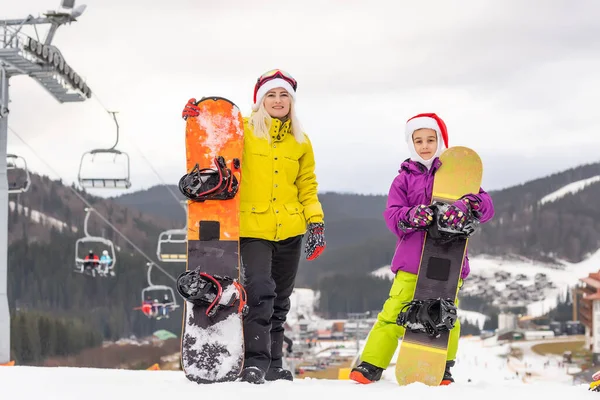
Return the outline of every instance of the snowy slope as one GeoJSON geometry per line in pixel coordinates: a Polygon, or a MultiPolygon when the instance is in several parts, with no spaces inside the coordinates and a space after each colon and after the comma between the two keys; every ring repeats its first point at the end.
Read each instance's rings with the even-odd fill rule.
{"type": "Polygon", "coordinates": [[[141,371],[77,368],[0,367],[0,380],[3,392],[8,398],[56,400],[107,400],[128,400],[136,398],[145,400],[186,399],[272,399],[299,400],[333,398],[347,400],[363,400],[367,398],[455,398],[463,400],[476,400],[502,394],[502,398],[523,399],[541,398],[552,399],[571,398],[584,399],[598,399],[598,394],[587,391],[587,385],[573,385],[565,369],[561,369],[552,362],[548,368],[536,370],[534,363],[526,357],[523,362],[509,361],[497,355],[506,353],[507,347],[495,345],[487,346],[477,338],[461,339],[461,352],[453,371],[457,383],[446,387],[428,387],[419,383],[401,387],[394,382],[393,366],[386,370],[382,381],[372,385],[361,385],[345,380],[297,379],[293,382],[269,382],[263,385],[253,385],[239,382],[208,385],[199,385],[188,381],[180,371],[141,371]],[[525,363],[531,365],[532,379],[522,380],[525,363]]]}
{"type": "Polygon", "coordinates": [[[479,312],[463,310],[459,308],[458,313],[459,320],[462,322],[466,321],[479,327],[479,329],[483,329],[485,322],[489,317],[479,312]]]}
{"type": "Polygon", "coordinates": [[[58,230],[59,232],[63,232],[64,229],[69,229],[73,232],[76,233],[78,229],[74,226],[69,227],[67,223],[64,222],[36,210],[30,209],[28,207],[18,204],[13,201],[9,201],[9,207],[11,211],[15,211],[15,206],[19,215],[23,214],[29,215],[30,219],[34,222],[41,224],[45,226],[51,226],[58,230]]]}
{"type": "Polygon", "coordinates": [[[587,186],[600,181],[600,175],[574,182],[573,182],[543,197],[538,203],[543,204],[555,201],[563,197],[568,194],[572,194],[584,189],[587,186]]]}
{"type": "Polygon", "coordinates": [[[315,316],[314,311],[317,305],[318,299],[318,293],[311,289],[307,288],[295,288],[290,297],[290,310],[287,317],[287,321],[289,325],[293,325],[297,324],[298,320],[302,319],[310,321],[316,321],[320,319],[319,317],[315,316]]]}
{"type": "Polygon", "coordinates": [[[553,286],[535,290],[531,288],[531,292],[544,295],[539,300],[527,302],[528,315],[535,316],[540,316],[555,308],[558,296],[563,297],[568,289],[576,285],[580,279],[586,276],[591,272],[597,272],[600,268],[600,249],[582,262],[578,263],[562,262],[562,267],[557,268],[539,263],[525,260],[520,261],[514,260],[509,261],[485,256],[473,257],[470,261],[471,275],[462,291],[466,293],[477,291],[481,286],[492,287],[501,294],[509,291],[508,284],[516,282],[523,286],[514,290],[515,294],[522,291],[533,285],[536,274],[544,274],[553,286]],[[495,277],[495,273],[510,273],[512,277],[505,281],[500,281],[495,277]],[[514,277],[524,275],[526,279],[518,280],[514,277]]]}
{"type": "Polygon", "coordinates": [[[391,270],[391,266],[390,265],[386,265],[386,266],[381,267],[371,272],[371,275],[382,279],[389,279],[390,281],[394,279],[394,275],[391,270]]]}
{"type": "MultiPolygon", "coordinates": [[[[523,305],[527,307],[529,316],[540,316],[555,308],[559,297],[564,298],[568,289],[578,284],[580,278],[586,277],[590,273],[600,271],[600,249],[581,262],[577,263],[571,263],[564,261],[551,265],[524,259],[503,259],[498,257],[484,256],[470,257],[471,273],[460,293],[482,296],[486,294],[495,305],[518,306],[523,305]]],[[[393,276],[388,265],[374,270],[371,274],[380,278],[392,280],[393,276]]],[[[483,324],[484,315],[480,315],[476,317],[478,323],[483,324]]],[[[470,323],[476,315],[469,313],[470,323]]],[[[463,313],[461,320],[468,315],[463,313]]]]}

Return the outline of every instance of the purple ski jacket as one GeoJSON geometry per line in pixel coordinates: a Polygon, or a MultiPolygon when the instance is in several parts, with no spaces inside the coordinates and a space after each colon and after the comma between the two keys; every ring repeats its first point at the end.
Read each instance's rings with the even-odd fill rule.
{"type": "MultiPolygon", "coordinates": [[[[404,232],[398,226],[400,221],[406,221],[409,210],[414,206],[422,204],[427,205],[431,203],[434,178],[435,173],[443,163],[436,157],[429,171],[421,164],[411,160],[407,160],[402,163],[398,174],[392,183],[389,192],[386,208],[383,214],[388,228],[398,237],[395,251],[390,268],[394,274],[400,270],[417,275],[425,236],[425,231],[419,230],[404,232]]],[[[470,194],[464,197],[480,202],[480,223],[484,223],[490,220],[494,214],[494,206],[491,198],[481,187],[478,194],[470,194]]],[[[466,279],[470,271],[468,256],[465,252],[464,262],[460,278],[466,279]]]]}

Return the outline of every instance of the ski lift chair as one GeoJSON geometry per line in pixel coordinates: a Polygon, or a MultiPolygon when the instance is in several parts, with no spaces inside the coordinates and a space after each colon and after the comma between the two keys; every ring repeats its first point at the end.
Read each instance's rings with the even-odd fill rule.
{"type": "Polygon", "coordinates": [[[26,161],[23,157],[13,154],[7,154],[7,169],[8,191],[9,194],[22,193],[27,192],[30,186],[31,182],[30,176],[26,161]],[[22,179],[18,179],[17,175],[21,175],[22,179]],[[23,171],[23,173],[18,173],[19,169],[23,171]],[[13,180],[10,175],[16,178],[13,180]]]}
{"type": "Polygon", "coordinates": [[[116,149],[119,139],[119,125],[116,116],[116,112],[109,111],[112,115],[116,125],[116,140],[113,146],[107,149],[95,149],[84,153],[81,158],[78,179],[80,185],[84,188],[99,188],[122,189],[127,189],[131,187],[130,176],[130,160],[128,154],[116,149]],[[84,175],[83,170],[85,165],[93,165],[95,156],[110,155],[114,156],[113,163],[117,165],[117,159],[119,159],[120,164],[124,166],[125,173],[115,177],[101,176],[88,176],[86,172],[84,175]]]}
{"type": "MultiPolygon", "coordinates": [[[[151,273],[152,267],[156,264],[149,262],[146,265],[148,266],[147,277],[148,287],[144,288],[141,293],[142,308],[141,308],[143,312],[143,305],[148,293],[154,291],[167,292],[170,296],[166,296],[171,300],[167,302],[158,303],[158,305],[161,305],[166,308],[171,312],[178,308],[179,306],[176,301],[174,290],[170,286],[162,285],[153,285],[151,278],[151,273]]],[[[158,315],[155,318],[160,319],[163,317],[158,315]]],[[[147,317],[151,318],[152,314],[147,317]]],[[[166,317],[168,318],[168,313],[166,317]]]]}
{"type": "MultiPolygon", "coordinates": [[[[174,290],[170,286],[162,285],[152,285],[142,289],[141,296],[142,305],[148,295],[151,292],[167,292],[168,294],[169,301],[165,302],[160,300],[157,304],[160,306],[167,308],[170,313],[179,307],[176,301],[174,290]]],[[[161,319],[164,317],[161,315],[157,315],[155,319],[161,319]]],[[[166,317],[168,318],[168,313],[166,317]]]]}
{"type": "MultiPolygon", "coordinates": [[[[157,256],[160,261],[165,262],[187,262],[187,252],[180,252],[164,251],[166,246],[164,245],[175,244],[185,244],[187,241],[187,229],[170,229],[159,234],[157,249],[157,256]]],[[[172,247],[168,245],[169,249],[172,247]]]]}
{"type": "Polygon", "coordinates": [[[83,154],[80,162],[80,166],[78,176],[78,180],[81,186],[85,188],[99,188],[122,189],[127,189],[131,187],[130,174],[130,164],[129,155],[126,153],[116,149],[94,149],[83,154]],[[98,175],[94,176],[89,175],[83,172],[87,164],[89,166],[94,164],[94,158],[99,155],[103,155],[105,154],[113,154],[114,156],[113,162],[117,165],[117,159],[120,159],[119,163],[124,166],[126,172],[120,176],[112,177],[98,175]]]}
{"type": "Polygon", "coordinates": [[[114,276],[115,274],[113,270],[116,264],[116,254],[113,242],[103,237],[90,235],[88,229],[88,221],[92,211],[96,211],[92,208],[85,208],[86,216],[84,220],[84,232],[85,236],[77,240],[75,246],[75,272],[90,275],[95,277],[96,273],[96,269],[94,268],[90,271],[86,270],[85,265],[86,260],[80,256],[84,251],[80,250],[86,245],[86,249],[90,247],[100,248],[97,253],[100,259],[101,250],[108,250],[112,263],[104,268],[97,268],[99,276],[105,277],[109,275],[114,276]]]}
{"type": "MultiPolygon", "coordinates": [[[[75,272],[90,275],[95,277],[96,273],[100,276],[105,277],[109,275],[113,276],[115,275],[113,270],[116,263],[115,251],[113,242],[102,237],[85,236],[76,241],[75,250],[75,263],[76,265],[75,272]],[[81,254],[85,254],[85,249],[89,249],[90,245],[97,248],[100,247],[107,250],[112,259],[112,264],[103,268],[98,268],[98,273],[94,268],[90,271],[85,269],[85,261],[84,257],[80,257],[81,254]]],[[[97,253],[100,258],[101,251],[97,253]]]]}

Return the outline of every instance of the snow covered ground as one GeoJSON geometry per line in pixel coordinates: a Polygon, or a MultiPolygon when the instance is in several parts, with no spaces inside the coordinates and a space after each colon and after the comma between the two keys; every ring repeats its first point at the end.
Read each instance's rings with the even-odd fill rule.
{"type": "Polygon", "coordinates": [[[293,382],[269,382],[263,385],[254,385],[236,382],[200,386],[187,380],[181,371],[138,371],[80,368],[0,367],[0,380],[3,395],[7,398],[31,399],[90,400],[113,400],[138,398],[146,400],[163,400],[175,397],[182,399],[194,398],[203,399],[282,399],[299,400],[329,398],[348,400],[362,400],[376,396],[423,398],[439,397],[466,400],[478,400],[495,395],[513,399],[531,399],[536,397],[550,399],[570,398],[585,399],[598,399],[598,393],[589,392],[586,385],[573,385],[565,370],[553,365],[539,369],[542,374],[523,379],[524,364],[540,365],[532,355],[525,351],[524,363],[508,361],[498,355],[506,354],[508,347],[474,337],[461,339],[459,356],[453,371],[457,383],[446,387],[429,387],[417,383],[403,387],[398,386],[395,381],[393,365],[385,372],[382,381],[371,385],[362,385],[346,380],[297,379],[293,382]]]}
{"type": "Polygon", "coordinates": [[[459,318],[461,322],[466,321],[479,327],[480,330],[483,329],[485,322],[489,317],[481,313],[473,311],[461,310],[459,307],[458,313],[459,318]]]}
{"type": "MultiPolygon", "coordinates": [[[[592,272],[597,272],[600,268],[600,249],[579,263],[562,262],[563,266],[559,268],[553,268],[540,263],[524,260],[505,260],[483,256],[473,257],[470,261],[472,275],[482,277],[495,288],[501,291],[505,289],[507,283],[495,281],[494,272],[509,272],[514,276],[522,274],[528,278],[522,282],[525,287],[532,284],[536,274],[545,274],[548,280],[556,286],[551,289],[544,289],[544,299],[527,303],[527,313],[531,316],[540,316],[555,308],[558,296],[564,297],[568,289],[577,285],[579,279],[585,277],[592,272]]],[[[470,283],[464,290],[470,290],[474,289],[474,284],[470,283]]]]}
{"type": "MultiPolygon", "coordinates": [[[[544,294],[542,299],[531,301],[526,301],[528,314],[535,317],[540,316],[555,308],[560,295],[562,299],[569,288],[576,286],[580,278],[586,277],[590,273],[600,271],[600,249],[579,263],[560,262],[563,265],[549,265],[524,259],[515,259],[507,260],[496,257],[484,256],[470,257],[471,276],[467,280],[463,289],[463,293],[477,293],[483,285],[492,287],[502,293],[507,290],[507,286],[519,274],[526,275],[525,279],[517,281],[525,288],[534,284],[536,274],[545,274],[548,281],[553,283],[554,287],[533,291],[537,294],[544,294]],[[508,281],[500,281],[493,275],[497,272],[509,272],[512,276],[508,281]]],[[[393,275],[387,265],[372,272],[372,275],[393,280],[393,275]]],[[[485,316],[480,315],[477,319],[479,323],[485,316]]],[[[474,315],[470,313],[469,318],[473,319],[474,315]]]]}
{"type": "Polygon", "coordinates": [[[563,197],[568,194],[573,194],[581,190],[590,185],[600,181],[600,175],[574,182],[573,182],[547,195],[540,199],[539,203],[542,204],[555,201],[563,197]]]}
{"type": "Polygon", "coordinates": [[[75,234],[78,230],[76,226],[69,227],[67,223],[59,220],[53,217],[47,215],[41,212],[19,204],[14,201],[9,201],[9,207],[11,212],[15,212],[15,207],[19,215],[28,215],[32,222],[41,224],[45,226],[51,226],[61,232],[66,229],[70,229],[75,234]]]}

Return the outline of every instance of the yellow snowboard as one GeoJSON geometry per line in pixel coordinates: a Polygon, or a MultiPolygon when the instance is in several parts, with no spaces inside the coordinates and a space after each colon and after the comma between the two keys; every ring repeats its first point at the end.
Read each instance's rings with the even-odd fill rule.
{"type": "MultiPolygon", "coordinates": [[[[443,245],[426,233],[422,253],[414,299],[428,299],[432,298],[455,299],[457,294],[459,281],[468,239],[462,239],[443,245]]],[[[438,386],[442,382],[446,364],[449,333],[444,331],[439,337],[433,337],[421,332],[412,332],[407,330],[401,343],[395,370],[396,380],[401,386],[416,382],[421,382],[431,386],[438,386]]],[[[442,202],[450,204],[467,194],[479,192],[483,170],[481,160],[477,153],[466,147],[457,146],[448,149],[439,157],[442,164],[435,175],[431,202],[442,202]]]]}

